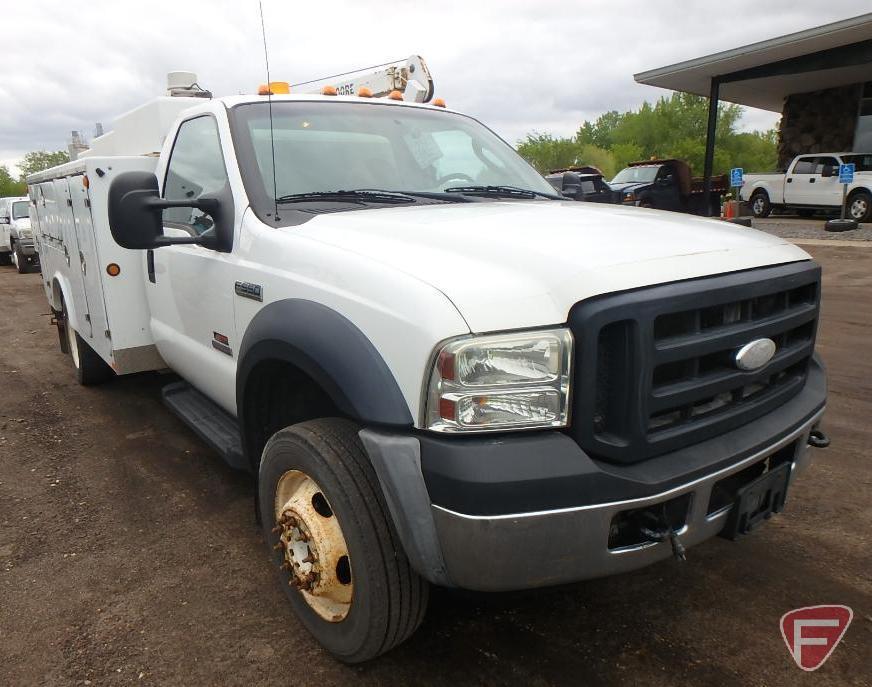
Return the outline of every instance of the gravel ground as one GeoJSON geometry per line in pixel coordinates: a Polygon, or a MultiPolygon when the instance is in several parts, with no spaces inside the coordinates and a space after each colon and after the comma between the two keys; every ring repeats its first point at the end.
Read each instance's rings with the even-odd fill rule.
{"type": "Polygon", "coordinates": [[[764,219],[753,219],[754,228],[785,238],[798,239],[817,239],[847,241],[872,241],[872,223],[866,223],[859,225],[858,229],[842,232],[828,232],[823,228],[828,218],[824,217],[805,219],[786,216],[771,216],[764,219]]]}
{"type": "Polygon", "coordinates": [[[96,389],[77,386],[68,360],[59,351],[38,274],[22,275],[0,267],[0,687],[111,685],[238,685],[485,686],[608,685],[745,687],[866,686],[872,685],[872,560],[870,556],[872,468],[872,357],[868,353],[872,324],[872,251],[813,245],[807,249],[823,264],[825,286],[819,349],[829,366],[830,396],[824,427],[833,439],[791,488],[786,511],[739,543],[716,538],[689,550],[685,564],[669,561],[629,574],[537,592],[487,595],[435,590],[424,625],[410,640],[386,656],[354,669],[337,663],[319,647],[292,615],[253,518],[251,479],[229,469],[160,403],[160,389],[167,375],[146,374],[120,378],[96,389]],[[855,610],[853,624],[825,666],[809,676],[795,666],[779,633],[779,617],[793,608],[824,603],[848,604],[855,610]]]}

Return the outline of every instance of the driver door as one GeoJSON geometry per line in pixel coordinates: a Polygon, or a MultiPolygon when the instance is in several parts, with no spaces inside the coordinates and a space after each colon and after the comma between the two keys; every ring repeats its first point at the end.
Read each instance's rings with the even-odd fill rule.
{"type": "MultiPolygon", "coordinates": [[[[147,251],[147,293],[151,315],[152,331],[158,350],[171,368],[231,412],[235,412],[235,376],[237,344],[234,325],[234,267],[232,255],[196,245],[174,245],[147,251]]],[[[195,198],[227,188],[228,180],[217,122],[212,115],[202,115],[183,122],[179,127],[169,160],[163,186],[163,197],[174,200],[195,198]]],[[[174,236],[198,236],[214,230],[211,218],[194,208],[171,208],[163,212],[164,234],[174,236]]]]}

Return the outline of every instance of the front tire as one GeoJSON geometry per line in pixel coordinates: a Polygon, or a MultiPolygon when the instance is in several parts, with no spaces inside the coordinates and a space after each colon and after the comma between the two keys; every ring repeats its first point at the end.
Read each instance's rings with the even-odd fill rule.
{"type": "Polygon", "coordinates": [[[751,195],[750,203],[752,212],[755,218],[764,218],[770,215],[772,208],[770,200],[767,193],[764,191],[756,191],[751,195]]]}
{"type": "Polygon", "coordinates": [[[261,520],[274,563],[279,566],[281,583],[296,614],[308,631],[340,661],[357,664],[378,656],[404,641],[417,629],[425,613],[430,587],[410,566],[397,537],[376,476],[357,434],[359,427],[350,421],[335,418],[308,421],[280,430],[266,444],[259,469],[258,496],[261,520]]]}
{"type": "Polygon", "coordinates": [[[860,191],[853,194],[848,200],[848,214],[850,218],[862,223],[868,222],[872,221],[872,194],[865,191],[860,191]]]}

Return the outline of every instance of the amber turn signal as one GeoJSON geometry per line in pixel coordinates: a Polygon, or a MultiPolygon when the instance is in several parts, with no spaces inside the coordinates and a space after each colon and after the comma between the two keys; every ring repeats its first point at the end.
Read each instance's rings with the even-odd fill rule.
{"type": "Polygon", "coordinates": [[[109,263],[106,267],[106,271],[108,275],[114,277],[119,275],[121,271],[120,266],[115,263],[109,263]]]}

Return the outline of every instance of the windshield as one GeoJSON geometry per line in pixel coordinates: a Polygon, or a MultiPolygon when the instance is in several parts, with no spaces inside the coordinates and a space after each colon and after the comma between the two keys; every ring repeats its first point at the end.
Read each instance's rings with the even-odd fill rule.
{"type": "Polygon", "coordinates": [[[14,219],[29,218],[28,201],[18,201],[12,203],[12,218],[14,219]]]}
{"type": "MultiPolygon", "coordinates": [[[[448,112],[419,108],[338,101],[334,102],[273,102],[276,197],[342,190],[374,189],[398,192],[442,192],[447,188],[466,186],[511,186],[553,195],[553,188],[507,144],[474,119],[448,112]]],[[[272,159],[269,108],[266,102],[237,106],[232,112],[235,144],[242,164],[248,193],[254,204],[261,203],[261,214],[267,214],[273,198],[272,159]]]]}
{"type": "Polygon", "coordinates": [[[855,172],[865,172],[872,171],[872,154],[854,154],[842,156],[844,163],[848,164],[852,163],[855,164],[855,172]]]}
{"type": "Polygon", "coordinates": [[[649,182],[654,181],[660,168],[659,166],[639,166],[637,167],[628,167],[621,171],[609,182],[613,184],[624,183],[649,182]]]}

